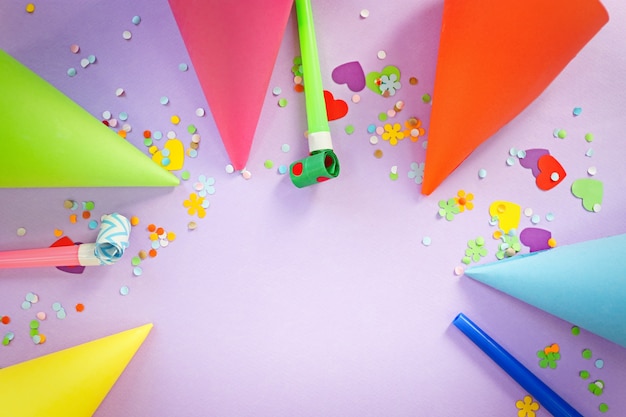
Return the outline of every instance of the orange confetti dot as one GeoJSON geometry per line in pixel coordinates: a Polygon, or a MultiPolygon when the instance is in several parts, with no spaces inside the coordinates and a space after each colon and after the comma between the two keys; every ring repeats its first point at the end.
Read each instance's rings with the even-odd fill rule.
{"type": "Polygon", "coordinates": [[[85,308],[84,304],[80,303],[76,304],[75,308],[77,312],[83,312],[85,308]]]}
{"type": "Polygon", "coordinates": [[[11,320],[9,316],[2,316],[0,320],[1,323],[5,325],[9,324],[11,320]]]}
{"type": "Polygon", "coordinates": [[[60,237],[63,233],[63,231],[59,229],[54,229],[54,233],[53,231],[55,237],[60,237]]]}
{"type": "Polygon", "coordinates": [[[122,137],[122,138],[126,138],[127,134],[128,133],[124,130],[119,130],[118,133],[118,135],[122,137]]]}
{"type": "Polygon", "coordinates": [[[154,232],[156,230],[156,226],[154,224],[150,224],[147,226],[147,230],[150,232],[154,232]]]}
{"type": "Polygon", "coordinates": [[[40,333],[39,335],[40,339],[39,344],[44,344],[46,341],[46,337],[45,335],[40,333]]]}
{"type": "Polygon", "coordinates": [[[132,216],[130,220],[130,222],[132,226],[136,226],[138,225],[140,221],[138,217],[136,216],[132,216]]]}
{"type": "Polygon", "coordinates": [[[304,90],[304,86],[301,84],[298,84],[294,85],[294,90],[299,93],[302,93],[304,90]]]}
{"type": "Polygon", "coordinates": [[[145,130],[143,133],[144,138],[151,138],[151,131],[149,130],[145,130]]]}
{"type": "Polygon", "coordinates": [[[159,236],[164,234],[165,231],[164,230],[162,227],[158,227],[156,231],[157,235],[159,235],[159,236]]]}
{"type": "Polygon", "coordinates": [[[85,219],[89,219],[91,217],[91,213],[88,211],[83,211],[82,214],[82,218],[85,219]]]}
{"type": "Polygon", "coordinates": [[[75,214],[71,214],[69,217],[71,223],[74,224],[77,222],[77,215],[75,214]]]}
{"type": "Polygon", "coordinates": [[[557,245],[557,243],[555,239],[554,238],[550,238],[548,241],[548,246],[552,248],[556,247],[557,245]]]}
{"type": "Polygon", "coordinates": [[[149,256],[152,258],[156,257],[157,255],[157,251],[155,249],[151,249],[149,252],[149,256]]]}

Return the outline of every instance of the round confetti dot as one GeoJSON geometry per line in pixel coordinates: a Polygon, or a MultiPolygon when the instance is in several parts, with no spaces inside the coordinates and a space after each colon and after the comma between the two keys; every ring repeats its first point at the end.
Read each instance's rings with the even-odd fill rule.
{"type": "Polygon", "coordinates": [[[78,312],[83,312],[85,308],[84,304],[81,303],[77,303],[75,306],[75,310],[78,312]]]}
{"type": "Polygon", "coordinates": [[[508,157],[506,161],[506,165],[509,166],[513,166],[515,163],[515,158],[513,157],[508,157]]]}
{"type": "Polygon", "coordinates": [[[350,135],[354,133],[355,129],[353,125],[347,125],[345,128],[345,132],[350,135]]]}
{"type": "Polygon", "coordinates": [[[135,25],[139,25],[141,21],[141,17],[137,15],[132,17],[131,22],[135,25]]]}
{"type": "Polygon", "coordinates": [[[370,137],[369,142],[373,145],[377,144],[379,142],[379,138],[377,136],[373,135],[371,136],[370,137]]]}
{"type": "Polygon", "coordinates": [[[171,116],[170,120],[172,124],[177,125],[180,123],[180,117],[176,115],[172,115],[174,116],[171,116]]]}
{"type": "Polygon", "coordinates": [[[378,59],[382,60],[386,58],[387,55],[385,51],[383,50],[379,50],[381,51],[378,51],[377,55],[378,59]]]}
{"type": "Polygon", "coordinates": [[[287,100],[288,99],[282,98],[278,100],[278,103],[279,107],[283,108],[287,106],[288,103],[287,100]]]}
{"type": "Polygon", "coordinates": [[[559,181],[560,177],[559,173],[555,172],[553,172],[552,174],[551,172],[550,179],[554,182],[555,182],[559,181]]]}
{"type": "Polygon", "coordinates": [[[185,63],[180,63],[178,67],[181,72],[184,72],[188,70],[188,65],[185,63]]]}
{"type": "Polygon", "coordinates": [[[379,149],[378,149],[374,151],[374,157],[378,159],[381,159],[383,156],[383,151],[379,149]]]}
{"type": "Polygon", "coordinates": [[[41,336],[39,334],[35,334],[37,335],[32,336],[32,339],[35,344],[40,344],[41,342],[41,336]]]}
{"type": "Polygon", "coordinates": [[[577,336],[580,334],[580,327],[578,326],[572,326],[571,331],[572,335],[577,336]]]}
{"type": "Polygon", "coordinates": [[[197,227],[197,223],[193,221],[190,221],[187,226],[188,230],[195,230],[197,227]]]}
{"type": "Polygon", "coordinates": [[[552,213],[550,212],[545,215],[545,217],[546,221],[550,222],[554,220],[555,219],[555,215],[552,213]]]}
{"type": "Polygon", "coordinates": [[[422,244],[425,246],[430,246],[432,242],[431,238],[428,236],[424,236],[422,239],[422,244]]]}
{"type": "Polygon", "coordinates": [[[58,302],[56,302],[52,304],[52,310],[56,312],[62,309],[62,305],[58,302]]]}
{"type": "Polygon", "coordinates": [[[587,171],[588,175],[593,176],[597,174],[597,168],[593,166],[591,167],[589,167],[587,171]]]}
{"type": "Polygon", "coordinates": [[[175,139],[176,137],[176,133],[173,131],[168,131],[166,135],[167,138],[170,139],[175,139]]]}
{"type": "Polygon", "coordinates": [[[557,133],[557,137],[560,139],[565,139],[567,136],[567,132],[563,129],[558,129],[557,133]]]}
{"type": "Polygon", "coordinates": [[[129,294],[130,290],[128,286],[122,286],[119,291],[119,293],[123,296],[125,296],[129,294]]]}
{"type": "Polygon", "coordinates": [[[130,40],[132,37],[132,33],[129,31],[127,30],[122,33],[122,35],[123,39],[128,40],[130,40]]]}
{"type": "Polygon", "coordinates": [[[96,220],[92,220],[88,223],[88,227],[90,230],[94,230],[97,229],[99,224],[98,223],[96,220]]]}
{"type": "Polygon", "coordinates": [[[584,137],[587,142],[589,143],[593,141],[594,139],[594,135],[591,133],[586,133],[584,137]]]}
{"type": "Polygon", "coordinates": [[[181,173],[181,179],[186,180],[184,181],[189,180],[191,175],[189,171],[186,170],[181,173]]]}
{"type": "Polygon", "coordinates": [[[230,174],[234,173],[234,168],[231,164],[228,164],[227,166],[226,164],[225,171],[230,174]]]}
{"type": "Polygon", "coordinates": [[[572,112],[574,116],[579,116],[582,112],[582,108],[580,107],[575,107],[572,112]]]}
{"type": "Polygon", "coordinates": [[[272,93],[274,96],[278,96],[282,93],[282,89],[278,86],[273,88],[272,93]]]}
{"type": "Polygon", "coordinates": [[[35,5],[32,3],[28,3],[25,8],[26,12],[29,13],[33,13],[35,10],[35,5]]]}
{"type": "Polygon", "coordinates": [[[533,209],[529,207],[526,207],[523,212],[526,217],[528,217],[532,216],[533,212],[533,209]]]}
{"type": "Polygon", "coordinates": [[[518,150],[515,156],[519,157],[518,158],[518,159],[522,159],[526,157],[526,151],[524,150],[518,150]]]}
{"type": "Polygon", "coordinates": [[[289,152],[290,150],[290,145],[288,144],[285,144],[281,145],[281,151],[285,153],[289,152]]]}
{"type": "Polygon", "coordinates": [[[531,216],[531,223],[536,224],[540,223],[540,216],[536,214],[535,214],[531,216]]]}
{"type": "Polygon", "coordinates": [[[367,19],[365,18],[369,17],[370,13],[368,9],[362,9],[360,12],[360,17],[364,19],[367,19]]]}
{"type": "Polygon", "coordinates": [[[242,177],[247,180],[248,180],[252,177],[252,173],[246,169],[244,168],[241,172],[242,177]]]}
{"type": "Polygon", "coordinates": [[[601,205],[597,203],[595,204],[594,204],[592,208],[593,212],[597,212],[596,213],[601,211],[601,205]]]}
{"type": "Polygon", "coordinates": [[[37,313],[36,314],[37,319],[42,320],[42,321],[47,319],[47,314],[45,312],[41,311],[37,313]]]}
{"type": "Polygon", "coordinates": [[[20,237],[25,235],[26,233],[26,229],[22,227],[21,227],[17,229],[17,236],[21,236],[20,237]]]}
{"type": "Polygon", "coordinates": [[[464,274],[465,268],[462,266],[456,266],[454,269],[454,273],[456,276],[460,276],[464,274]]]}
{"type": "Polygon", "coordinates": [[[280,165],[278,168],[278,173],[281,175],[283,175],[287,173],[287,169],[288,169],[286,165],[280,165]]]}
{"type": "Polygon", "coordinates": [[[143,272],[142,268],[139,266],[135,266],[133,269],[133,275],[139,277],[137,276],[141,276],[143,272]]]}
{"type": "Polygon", "coordinates": [[[23,310],[27,310],[31,308],[32,304],[28,301],[24,301],[21,306],[23,310]]]}
{"type": "Polygon", "coordinates": [[[553,248],[557,246],[557,243],[555,239],[554,238],[550,238],[548,241],[548,246],[551,248],[553,248]]]}
{"type": "Polygon", "coordinates": [[[265,168],[269,169],[273,168],[274,164],[273,161],[269,160],[266,160],[264,163],[265,168]]]}
{"type": "Polygon", "coordinates": [[[160,99],[160,103],[163,105],[167,105],[169,102],[169,101],[168,97],[164,96],[163,95],[160,99]]]}
{"type": "Polygon", "coordinates": [[[582,351],[582,357],[586,359],[590,359],[592,356],[592,351],[589,349],[587,348],[582,351]]]}
{"type": "Polygon", "coordinates": [[[67,70],[67,75],[70,77],[74,77],[77,73],[76,69],[72,67],[67,70]]]}
{"type": "Polygon", "coordinates": [[[598,408],[599,410],[599,411],[604,413],[608,411],[609,409],[608,405],[605,403],[601,403],[598,408]]]}
{"type": "Polygon", "coordinates": [[[11,321],[9,316],[3,316],[0,318],[0,322],[5,325],[9,324],[10,322],[11,321]]]}
{"type": "Polygon", "coordinates": [[[116,96],[119,97],[125,94],[123,93],[125,92],[123,88],[117,88],[115,92],[116,96]]]}
{"type": "Polygon", "coordinates": [[[138,216],[131,216],[130,221],[131,226],[137,226],[140,222],[140,220],[138,216]]]}
{"type": "Polygon", "coordinates": [[[87,58],[87,59],[90,64],[94,64],[96,61],[96,56],[94,55],[89,55],[87,58]]]}
{"type": "Polygon", "coordinates": [[[67,316],[67,314],[65,310],[63,308],[56,313],[57,318],[62,320],[66,318],[67,316]]]}
{"type": "Polygon", "coordinates": [[[481,179],[482,179],[486,178],[487,174],[487,173],[486,169],[479,169],[478,173],[478,177],[481,179]]]}
{"type": "Polygon", "coordinates": [[[595,362],[595,367],[599,369],[602,369],[604,366],[604,361],[601,359],[597,359],[595,362]]]}
{"type": "Polygon", "coordinates": [[[427,104],[431,102],[432,98],[430,94],[427,93],[423,95],[422,98],[423,103],[427,104]]]}
{"type": "Polygon", "coordinates": [[[418,79],[415,77],[410,77],[409,80],[409,84],[412,85],[417,85],[418,83],[418,79]]]}
{"type": "Polygon", "coordinates": [[[388,117],[387,113],[383,112],[380,112],[378,116],[378,120],[383,121],[383,122],[387,120],[388,118],[388,117]]]}
{"type": "Polygon", "coordinates": [[[201,117],[203,117],[205,114],[205,110],[202,108],[197,108],[195,112],[196,116],[201,117]]]}
{"type": "Polygon", "coordinates": [[[136,266],[138,266],[141,262],[141,258],[138,256],[136,256],[131,258],[131,265],[136,266]]]}
{"type": "Polygon", "coordinates": [[[359,103],[361,99],[361,96],[359,94],[355,94],[351,97],[351,101],[354,103],[359,103]]]}
{"type": "Polygon", "coordinates": [[[89,60],[87,58],[83,58],[82,60],[81,58],[80,64],[82,68],[87,68],[90,64],[89,60]]]}

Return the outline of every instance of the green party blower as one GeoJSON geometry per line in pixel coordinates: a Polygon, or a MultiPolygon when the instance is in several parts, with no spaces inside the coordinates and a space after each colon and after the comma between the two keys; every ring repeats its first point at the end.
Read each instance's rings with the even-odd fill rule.
{"type": "Polygon", "coordinates": [[[334,178],[339,175],[340,167],[338,159],[333,151],[330,130],[327,117],[319,60],[310,0],[295,0],[302,61],[302,71],[305,84],[305,102],[308,125],[309,156],[291,164],[290,169],[290,176],[294,185],[299,188],[308,186],[334,178]]]}

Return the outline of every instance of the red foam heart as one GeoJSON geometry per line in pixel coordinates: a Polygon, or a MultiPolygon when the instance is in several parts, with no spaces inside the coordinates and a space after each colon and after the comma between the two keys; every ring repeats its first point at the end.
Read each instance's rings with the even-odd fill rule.
{"type": "Polygon", "coordinates": [[[348,111],[348,106],[346,102],[339,99],[335,99],[332,93],[324,89],[324,97],[326,106],[327,116],[329,121],[340,119],[346,115],[348,111]]]}
{"type": "Polygon", "coordinates": [[[536,177],[536,185],[542,190],[546,191],[553,188],[563,181],[566,176],[566,172],[562,166],[552,155],[547,154],[540,157],[537,162],[539,173],[536,177]]]}

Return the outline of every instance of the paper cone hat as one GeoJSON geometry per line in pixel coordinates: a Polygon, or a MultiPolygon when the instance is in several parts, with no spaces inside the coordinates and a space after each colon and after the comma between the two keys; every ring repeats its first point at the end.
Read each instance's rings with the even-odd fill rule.
{"type": "Polygon", "coordinates": [[[626,269],[623,268],[622,261],[626,252],[626,234],[569,245],[523,255],[519,255],[489,264],[472,267],[465,271],[465,275],[499,290],[616,343],[626,347],[626,269]]]}
{"type": "Polygon", "coordinates": [[[25,417],[88,417],[92,416],[146,337],[152,327],[152,323],[143,326],[67,349],[8,367],[0,370],[0,402],[3,415],[25,417]]]}
{"type": "Polygon", "coordinates": [[[422,193],[429,194],[479,145],[495,133],[531,103],[552,81],[608,20],[608,14],[599,1],[595,0],[471,0],[444,0],[443,21],[439,47],[422,193]]]}
{"type": "Polygon", "coordinates": [[[257,0],[237,1],[211,0],[191,2],[187,0],[169,0],[170,5],[227,152],[235,169],[240,170],[245,168],[277,55],[292,6],[293,0],[257,0]]]}
{"type": "Polygon", "coordinates": [[[104,125],[77,104],[4,51],[0,50],[0,188],[90,187],[145,186],[175,186],[180,181],[169,172],[160,167],[138,149],[104,125]]]}

